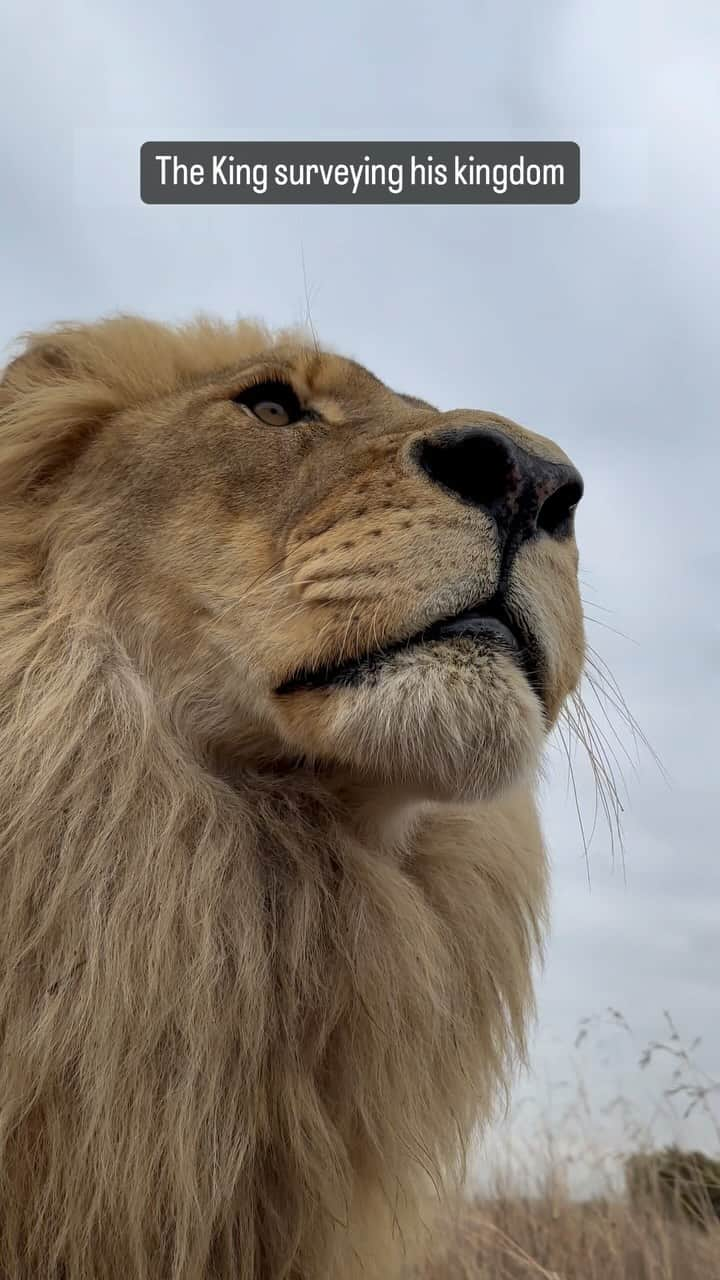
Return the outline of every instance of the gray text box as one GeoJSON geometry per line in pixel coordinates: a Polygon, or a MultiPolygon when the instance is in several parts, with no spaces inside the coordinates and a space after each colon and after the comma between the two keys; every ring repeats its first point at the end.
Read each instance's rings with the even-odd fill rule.
{"type": "Polygon", "coordinates": [[[566,141],[418,142],[379,141],[149,142],[142,144],[140,162],[140,195],[145,204],[569,204],[578,202],[580,191],[580,153],[578,144],[566,141]]]}

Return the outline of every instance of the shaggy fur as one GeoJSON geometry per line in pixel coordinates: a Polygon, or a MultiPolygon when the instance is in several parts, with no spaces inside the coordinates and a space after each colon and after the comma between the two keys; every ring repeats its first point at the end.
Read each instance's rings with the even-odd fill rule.
{"type": "Polygon", "coordinates": [[[356,364],[322,352],[302,337],[200,322],[177,331],[130,317],[31,337],[0,383],[0,1272],[8,1280],[342,1280],[390,1276],[425,1243],[423,1203],[462,1174],[464,1150],[477,1124],[487,1119],[523,1048],[546,904],[546,862],[532,795],[543,739],[579,676],[583,650],[574,541],[542,537],[518,551],[508,598],[541,640],[547,670],[542,702],[510,659],[462,641],[396,653],[356,687],[276,693],[283,680],[309,663],[360,655],[495,590],[500,559],[490,520],[430,484],[408,460],[411,441],[449,423],[490,422],[545,457],[564,458],[553,444],[489,414],[439,411],[394,393],[356,364]],[[295,427],[266,427],[232,399],[248,383],[272,376],[290,383],[320,417],[295,427]]]}

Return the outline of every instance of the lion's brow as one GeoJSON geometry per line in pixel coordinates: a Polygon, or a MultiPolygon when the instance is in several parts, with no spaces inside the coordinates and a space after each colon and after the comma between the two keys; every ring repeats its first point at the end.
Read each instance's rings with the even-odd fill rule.
{"type": "Polygon", "coordinates": [[[379,386],[384,387],[386,384],[376,375],[359,362],[349,357],[342,357],[343,363],[349,366],[379,386]]]}
{"type": "Polygon", "coordinates": [[[425,409],[434,412],[439,412],[436,406],[421,398],[398,392],[391,388],[362,364],[350,358],[344,357],[346,363],[369,379],[375,384],[388,390],[409,405],[413,407],[425,409]]]}

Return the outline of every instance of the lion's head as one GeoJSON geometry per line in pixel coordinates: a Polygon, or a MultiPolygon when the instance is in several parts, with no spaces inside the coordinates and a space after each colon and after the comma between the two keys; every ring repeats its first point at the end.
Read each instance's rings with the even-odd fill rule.
{"type": "Polygon", "coordinates": [[[33,432],[24,478],[39,505],[52,494],[48,553],[79,610],[100,618],[166,696],[184,699],[196,731],[245,748],[249,759],[294,755],[422,794],[451,798],[491,797],[535,767],[543,737],[579,676],[584,648],[572,514],[583,490],[580,477],[558,445],[494,414],[461,408],[447,412],[392,390],[359,365],[289,336],[275,340],[254,328],[222,329],[202,324],[177,332],[137,320],[120,319],[37,339],[6,376],[5,397],[16,398],[19,433],[26,413],[45,411],[33,432]]]}
{"type": "Polygon", "coordinates": [[[572,518],[583,485],[557,445],[491,413],[436,407],[390,389],[365,369],[296,335],[202,322],[180,329],[121,318],[32,337],[0,381],[0,1212],[0,1272],[10,1280],[163,1277],[174,1280],[339,1280],[388,1276],[398,1239],[423,1240],[418,1214],[426,1182],[461,1174],[465,1146],[522,1053],[545,914],[547,866],[532,793],[543,741],[580,674],[584,647],[572,518]]]}

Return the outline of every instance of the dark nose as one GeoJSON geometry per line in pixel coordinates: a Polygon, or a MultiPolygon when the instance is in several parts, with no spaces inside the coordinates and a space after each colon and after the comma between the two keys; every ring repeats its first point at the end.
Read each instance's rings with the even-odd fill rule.
{"type": "Polygon", "coordinates": [[[461,501],[491,514],[505,540],[511,533],[525,540],[540,530],[558,538],[568,535],[572,528],[574,511],[583,493],[583,482],[579,473],[571,464],[547,460],[530,453],[500,431],[480,426],[470,426],[435,433],[415,442],[413,449],[415,460],[432,481],[461,501]]]}

